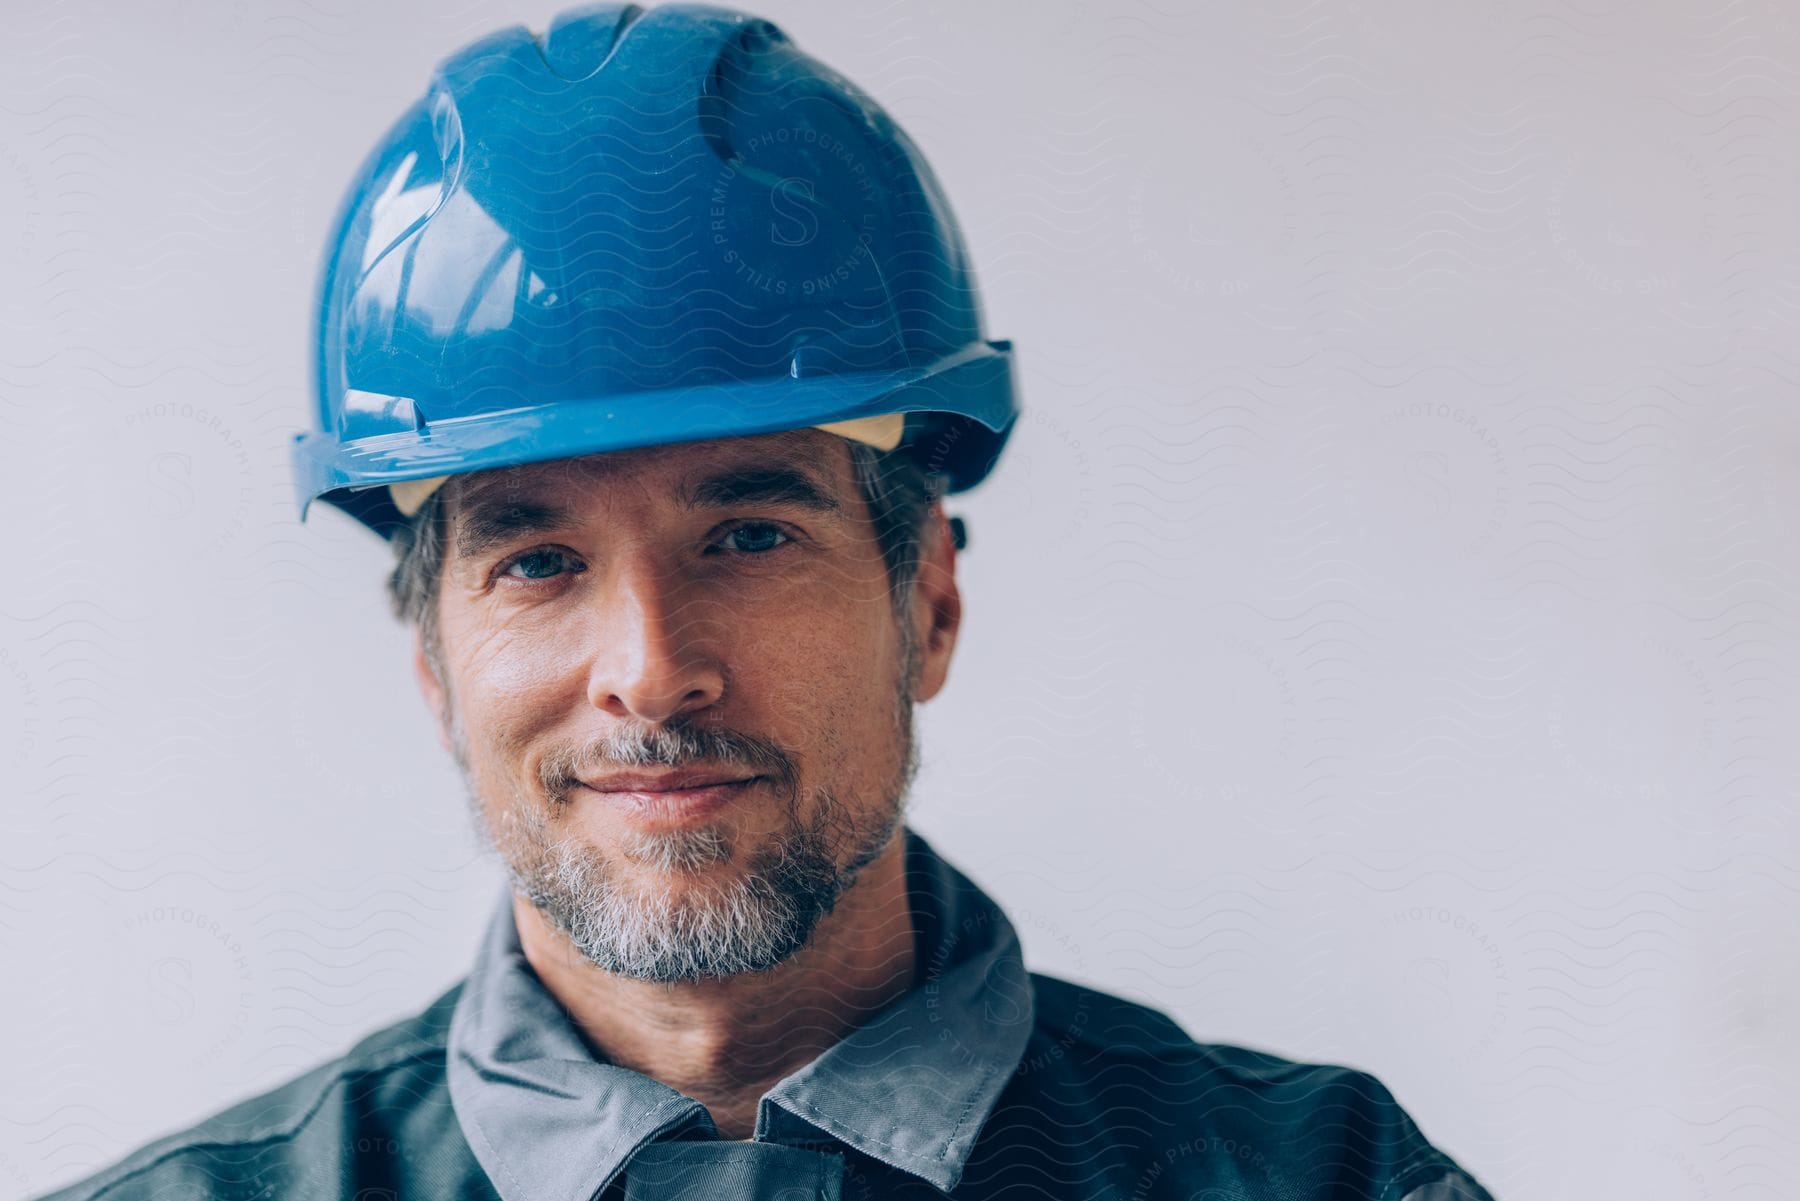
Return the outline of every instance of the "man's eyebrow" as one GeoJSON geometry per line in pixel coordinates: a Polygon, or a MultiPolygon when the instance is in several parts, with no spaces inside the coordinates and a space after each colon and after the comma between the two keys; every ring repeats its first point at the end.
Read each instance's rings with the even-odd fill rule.
{"type": "MultiPolygon", "coordinates": [[[[836,513],[843,507],[809,473],[792,467],[752,465],[716,472],[677,490],[677,502],[689,509],[728,507],[745,504],[790,506],[822,513],[836,513]]],[[[456,557],[468,560],[524,535],[564,532],[582,524],[572,511],[543,501],[497,499],[470,501],[458,517],[454,545],[456,557]]]]}
{"type": "Polygon", "coordinates": [[[762,504],[790,506],[822,513],[832,513],[841,510],[841,504],[808,473],[791,467],[751,465],[727,470],[707,476],[678,491],[678,500],[689,509],[725,507],[743,504],[762,504]]]}
{"type": "Polygon", "coordinates": [[[472,502],[460,516],[454,543],[457,557],[465,559],[476,557],[495,546],[512,540],[522,535],[559,532],[574,528],[581,523],[573,513],[558,506],[531,501],[493,499],[472,502]]]}

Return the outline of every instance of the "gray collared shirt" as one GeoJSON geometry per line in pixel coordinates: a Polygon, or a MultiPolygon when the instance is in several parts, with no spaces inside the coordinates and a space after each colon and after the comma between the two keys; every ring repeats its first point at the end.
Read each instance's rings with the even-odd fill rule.
{"type": "Polygon", "coordinates": [[[590,1201],[622,1178],[626,1198],[728,1196],[746,1199],[839,1196],[846,1148],[947,1192],[956,1186],[980,1129],[1020,1062],[1033,1027],[1034,1005],[1017,935],[997,905],[909,832],[918,961],[923,982],[761,1097],[752,1141],[721,1141],[704,1105],[647,1076],[597,1059],[523,957],[508,893],[498,906],[450,1024],[447,1073],[454,1110],[472,1149],[504,1201],[590,1201]]]}
{"type": "Polygon", "coordinates": [[[1243,1048],[1197,1042],[1169,1018],[1147,1006],[1025,970],[1013,926],[989,897],[908,830],[905,863],[919,968],[913,989],[761,1097],[753,1140],[722,1141],[702,1104],[644,1075],[598,1060],[520,954],[508,899],[500,905],[469,977],[417,1014],[369,1035],[343,1056],[131,1155],[54,1195],[52,1201],[662,1201],[667,1198],[797,1201],[1026,1197],[1040,1201],[1493,1201],[1477,1182],[1429,1142],[1378,1079],[1347,1067],[1298,1063],[1243,1048]]]}

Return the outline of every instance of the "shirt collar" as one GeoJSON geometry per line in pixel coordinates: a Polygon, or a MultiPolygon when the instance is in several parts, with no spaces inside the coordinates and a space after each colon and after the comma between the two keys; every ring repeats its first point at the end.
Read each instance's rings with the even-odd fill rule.
{"type": "MultiPolygon", "coordinates": [[[[907,828],[905,859],[919,973],[914,987],[807,1065],[779,1081],[760,1101],[755,1139],[785,1143],[829,1137],[949,1192],[958,1182],[977,1136],[1022,1058],[1034,1021],[1032,992],[1015,930],[995,902],[907,828]]],[[[704,1105],[649,1077],[597,1058],[523,957],[507,890],[492,920],[455,1009],[448,1036],[448,1080],[452,1103],[471,1149],[504,1201],[592,1201],[644,1144],[672,1136],[717,1136],[704,1105]]]]}

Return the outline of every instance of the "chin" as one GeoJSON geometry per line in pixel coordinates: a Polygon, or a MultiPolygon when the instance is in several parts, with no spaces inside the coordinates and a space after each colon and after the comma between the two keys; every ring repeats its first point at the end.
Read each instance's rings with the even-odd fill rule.
{"type": "Polygon", "coordinates": [[[610,857],[629,865],[635,871],[669,877],[691,877],[711,874],[730,865],[734,858],[733,841],[729,832],[720,825],[704,825],[674,829],[632,832],[624,837],[611,840],[610,857]]]}

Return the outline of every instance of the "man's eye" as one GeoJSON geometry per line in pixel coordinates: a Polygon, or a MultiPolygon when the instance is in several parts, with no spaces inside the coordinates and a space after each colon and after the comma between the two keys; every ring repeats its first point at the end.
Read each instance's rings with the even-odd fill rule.
{"type": "Polygon", "coordinates": [[[734,550],[742,554],[755,555],[767,553],[792,540],[787,534],[774,525],[766,522],[753,522],[738,526],[727,533],[724,540],[734,550]]]}
{"type": "Polygon", "coordinates": [[[568,552],[547,548],[528,551],[515,558],[503,569],[502,574],[518,579],[533,581],[549,579],[564,573],[578,573],[586,568],[568,552]]]}

